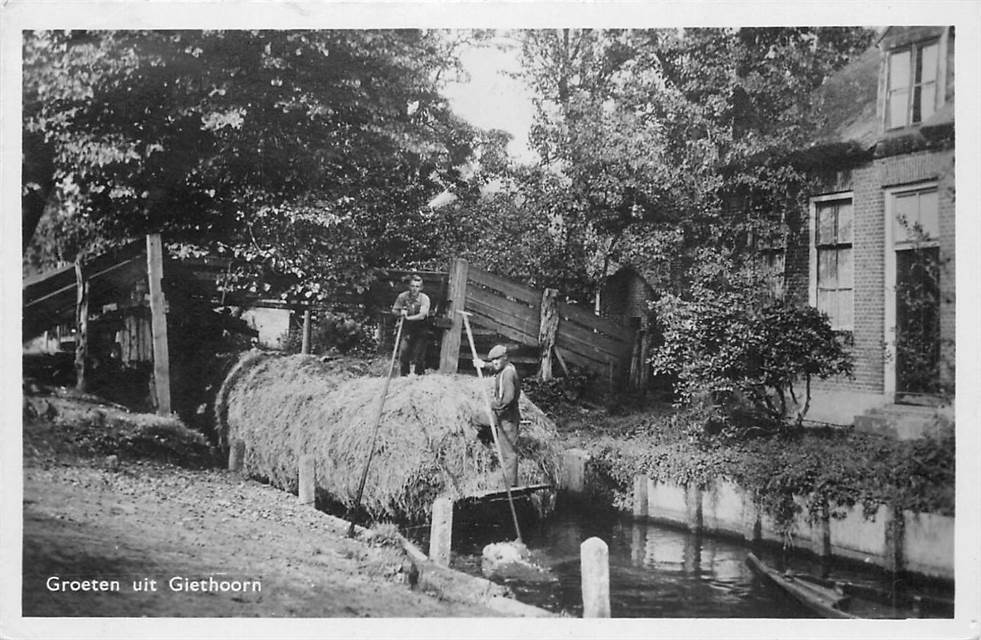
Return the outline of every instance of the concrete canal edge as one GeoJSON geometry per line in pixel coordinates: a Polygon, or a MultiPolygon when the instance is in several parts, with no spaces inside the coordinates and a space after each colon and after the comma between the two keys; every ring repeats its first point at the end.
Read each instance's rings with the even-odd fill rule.
{"type": "MultiPolygon", "coordinates": [[[[847,509],[842,518],[825,515],[812,525],[803,512],[797,516],[786,533],[755,504],[748,490],[730,481],[718,481],[708,488],[686,487],[655,481],[644,475],[636,475],[633,484],[633,499],[630,512],[635,518],[688,528],[693,531],[741,538],[747,541],[784,542],[789,538],[795,546],[822,556],[832,556],[874,565],[886,570],[906,572],[934,579],[954,581],[954,518],[937,514],[906,511],[899,513],[883,505],[871,518],[865,518],[861,504],[847,509]]],[[[569,449],[563,455],[559,489],[573,496],[593,495],[589,482],[595,475],[589,471],[590,457],[583,449],[569,449]]]]}

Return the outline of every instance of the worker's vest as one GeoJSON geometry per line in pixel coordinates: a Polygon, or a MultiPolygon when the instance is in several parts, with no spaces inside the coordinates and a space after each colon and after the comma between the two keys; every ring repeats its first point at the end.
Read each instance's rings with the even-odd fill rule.
{"type": "Polygon", "coordinates": [[[510,370],[513,374],[514,378],[515,392],[512,402],[505,406],[500,411],[496,412],[499,419],[509,420],[517,423],[520,419],[519,403],[520,391],[520,379],[513,364],[509,362],[495,377],[495,396],[499,401],[503,396],[502,382],[504,374],[510,370]]]}
{"type": "MultiPolygon", "coordinates": [[[[421,292],[417,295],[413,297],[409,291],[404,291],[398,297],[395,306],[398,308],[403,308],[407,311],[408,315],[415,315],[420,312],[422,305],[422,296],[427,295],[421,292]]],[[[406,321],[403,328],[403,333],[409,334],[424,331],[429,325],[428,317],[420,320],[406,321]]]]}

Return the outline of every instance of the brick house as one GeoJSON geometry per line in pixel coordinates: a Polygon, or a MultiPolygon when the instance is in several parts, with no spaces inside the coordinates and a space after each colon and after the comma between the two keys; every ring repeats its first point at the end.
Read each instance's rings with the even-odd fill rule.
{"type": "Polygon", "coordinates": [[[939,407],[953,405],[955,311],[954,32],[952,27],[889,27],[870,50],[836,74],[815,95],[816,108],[830,122],[797,159],[808,166],[814,182],[799,227],[788,235],[784,263],[786,295],[824,310],[850,346],[855,362],[854,378],[822,381],[815,385],[809,419],[889,431],[901,437],[912,437],[931,424],[939,407]]]}

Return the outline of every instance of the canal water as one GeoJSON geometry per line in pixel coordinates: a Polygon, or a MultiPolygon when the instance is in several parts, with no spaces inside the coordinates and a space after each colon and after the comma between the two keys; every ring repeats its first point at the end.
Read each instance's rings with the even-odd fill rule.
{"type": "MultiPolygon", "coordinates": [[[[701,535],[682,529],[638,521],[617,512],[587,512],[565,509],[540,522],[524,517],[523,537],[536,563],[548,569],[555,580],[542,584],[508,583],[518,600],[556,613],[578,617],[582,614],[580,571],[580,543],[594,535],[605,541],[609,549],[611,610],[612,617],[665,618],[803,618],[814,615],[753,574],[744,561],[750,549],[771,566],[819,575],[829,570],[810,554],[784,552],[773,548],[751,548],[741,541],[701,535]]],[[[452,567],[479,577],[481,553],[485,544],[515,539],[510,517],[505,506],[496,518],[466,519],[454,527],[452,567]]],[[[852,565],[832,568],[833,578],[886,590],[894,586],[892,575],[852,565]]]]}

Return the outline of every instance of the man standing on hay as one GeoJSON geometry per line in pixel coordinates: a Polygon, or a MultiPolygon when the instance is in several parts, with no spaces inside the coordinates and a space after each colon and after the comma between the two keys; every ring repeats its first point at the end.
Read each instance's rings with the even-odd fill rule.
{"type": "MultiPolygon", "coordinates": [[[[491,407],[497,422],[502,466],[508,484],[513,487],[517,485],[518,459],[516,449],[520,419],[519,402],[520,390],[520,379],[514,366],[509,360],[506,347],[500,344],[494,346],[487,355],[487,361],[477,359],[472,362],[476,368],[490,367],[496,374],[494,380],[494,395],[491,401],[491,407]]],[[[479,426],[488,426],[481,420],[477,420],[479,426]]]]}
{"type": "Polygon", "coordinates": [[[400,375],[404,376],[410,373],[410,364],[415,363],[415,372],[418,376],[424,373],[426,352],[429,338],[428,323],[428,318],[430,307],[430,299],[422,290],[423,279],[417,274],[413,274],[409,280],[409,288],[398,295],[392,308],[392,313],[401,316],[403,325],[401,343],[398,350],[398,357],[400,365],[400,375]]]}

